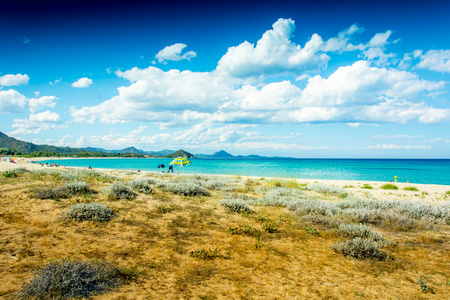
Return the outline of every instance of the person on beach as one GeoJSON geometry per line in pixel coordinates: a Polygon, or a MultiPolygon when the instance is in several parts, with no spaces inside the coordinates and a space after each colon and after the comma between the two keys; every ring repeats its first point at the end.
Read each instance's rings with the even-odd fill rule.
{"type": "Polygon", "coordinates": [[[168,173],[172,172],[173,174],[173,165],[171,164],[170,163],[168,173]]]}

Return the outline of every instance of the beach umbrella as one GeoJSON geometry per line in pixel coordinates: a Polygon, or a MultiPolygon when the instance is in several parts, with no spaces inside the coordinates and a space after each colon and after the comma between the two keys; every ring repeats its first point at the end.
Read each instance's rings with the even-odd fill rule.
{"type": "Polygon", "coordinates": [[[171,161],[170,164],[171,165],[179,165],[180,167],[180,171],[183,166],[188,165],[192,162],[186,158],[182,157],[178,157],[171,161]]]}

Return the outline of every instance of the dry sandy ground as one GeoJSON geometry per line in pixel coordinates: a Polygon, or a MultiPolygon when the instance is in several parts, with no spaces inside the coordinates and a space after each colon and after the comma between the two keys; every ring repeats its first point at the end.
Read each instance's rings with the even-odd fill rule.
{"type": "MultiPolygon", "coordinates": [[[[388,182],[366,181],[336,180],[299,179],[284,179],[287,180],[295,180],[301,184],[310,183],[320,183],[328,185],[333,185],[347,188],[352,194],[364,194],[370,198],[400,200],[419,200],[425,202],[438,202],[447,201],[446,192],[450,191],[450,185],[420,184],[394,182],[393,184],[397,185],[399,189],[397,190],[384,190],[379,187],[388,182]],[[416,187],[419,191],[408,191],[402,190],[406,187],[416,187]],[[374,189],[368,189],[364,188],[364,185],[370,185],[374,189]]],[[[30,159],[22,158],[16,158],[16,163],[11,163],[7,161],[0,160],[0,173],[6,170],[10,170],[15,168],[24,167],[29,170],[40,169],[49,167],[39,165],[38,163],[29,163],[30,159]]],[[[244,179],[248,178],[255,179],[259,179],[259,177],[245,176],[240,176],[244,179]]],[[[97,169],[106,172],[111,172],[114,170],[102,169],[97,169]]],[[[55,169],[64,169],[64,167],[59,167],[55,169]]],[[[41,159],[33,159],[38,162],[41,159]]],[[[269,180],[272,178],[267,178],[265,179],[269,180]]]]}

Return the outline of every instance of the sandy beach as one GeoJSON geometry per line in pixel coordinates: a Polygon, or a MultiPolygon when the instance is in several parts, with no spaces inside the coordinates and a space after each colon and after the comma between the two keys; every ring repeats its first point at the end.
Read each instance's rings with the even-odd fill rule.
{"type": "MultiPolygon", "coordinates": [[[[391,182],[369,181],[335,180],[313,179],[274,178],[264,177],[268,180],[273,179],[290,180],[294,180],[301,184],[312,183],[319,183],[327,185],[332,185],[345,188],[351,192],[357,194],[363,194],[370,195],[378,199],[388,199],[419,200],[429,202],[436,202],[446,200],[446,192],[450,190],[450,185],[422,184],[414,184],[399,182],[392,182],[394,184],[398,186],[399,190],[384,190],[379,188],[384,184],[391,182]],[[408,191],[403,189],[409,187],[415,187],[419,191],[408,191]],[[374,189],[365,188],[367,185],[374,189]]],[[[88,169],[79,167],[49,167],[40,165],[38,161],[45,160],[53,160],[57,162],[59,158],[42,158],[32,159],[37,163],[30,163],[31,159],[23,158],[15,158],[16,163],[12,163],[2,160],[0,162],[0,172],[17,168],[24,167],[29,170],[34,170],[46,168],[50,168],[62,170],[67,169],[88,169]]],[[[109,173],[115,172],[122,173],[127,171],[125,170],[94,168],[99,171],[109,173]]],[[[243,178],[259,179],[261,177],[253,176],[239,176],[243,178]]],[[[158,173],[154,172],[142,171],[142,174],[151,173],[158,173]]],[[[233,175],[219,175],[228,177],[233,175]]],[[[213,176],[219,176],[217,175],[210,175],[213,176]]]]}

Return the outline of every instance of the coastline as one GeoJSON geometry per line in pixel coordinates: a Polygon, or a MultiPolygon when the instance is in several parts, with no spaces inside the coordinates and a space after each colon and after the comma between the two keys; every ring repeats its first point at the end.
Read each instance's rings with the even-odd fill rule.
{"type": "MultiPolygon", "coordinates": [[[[300,184],[317,183],[328,185],[332,185],[347,189],[350,193],[370,195],[372,197],[387,199],[394,199],[401,198],[407,200],[419,200],[428,202],[445,201],[448,195],[446,194],[450,189],[450,185],[427,184],[395,182],[372,181],[356,180],[346,180],[318,179],[268,177],[264,177],[265,180],[294,181],[300,184]],[[399,190],[388,190],[380,189],[381,185],[391,183],[397,186],[399,190]],[[415,187],[419,191],[408,191],[403,189],[409,187],[415,187]],[[365,188],[368,184],[372,189],[365,188]]],[[[15,158],[16,163],[11,163],[7,161],[0,160],[0,173],[17,168],[24,167],[29,170],[48,169],[62,170],[73,169],[89,169],[82,167],[65,167],[61,166],[57,167],[52,167],[42,166],[38,163],[29,163],[30,158],[15,158]]],[[[92,168],[95,170],[108,173],[124,173],[130,170],[99,168],[92,168]]],[[[248,176],[238,175],[244,180],[260,180],[262,176],[248,176]]],[[[35,158],[31,159],[37,162],[45,160],[49,160],[68,159],[66,158],[35,158]]],[[[198,173],[203,175],[210,176],[236,177],[236,175],[210,174],[198,173]]],[[[141,171],[140,174],[152,174],[161,172],[147,171],[141,171]]],[[[79,158],[70,158],[74,160],[79,158]]],[[[173,174],[181,174],[176,172],[173,174]]],[[[184,175],[188,174],[180,173],[184,175]]]]}

